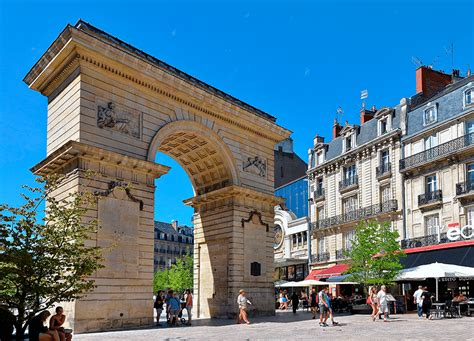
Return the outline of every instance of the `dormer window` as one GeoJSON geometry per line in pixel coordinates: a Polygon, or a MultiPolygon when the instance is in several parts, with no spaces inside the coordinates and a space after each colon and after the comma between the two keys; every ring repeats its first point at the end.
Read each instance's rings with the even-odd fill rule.
{"type": "Polygon", "coordinates": [[[424,123],[425,126],[436,122],[437,120],[437,113],[436,106],[432,106],[426,109],[425,109],[423,117],[424,123]]]}
{"type": "Polygon", "coordinates": [[[381,135],[387,132],[388,128],[387,130],[387,118],[383,119],[382,118],[379,122],[380,125],[380,135],[381,135]]]}
{"type": "Polygon", "coordinates": [[[346,146],[345,150],[348,151],[352,149],[352,137],[350,136],[348,137],[346,137],[345,142],[345,146],[346,146]]]}
{"type": "Polygon", "coordinates": [[[470,88],[464,92],[464,107],[469,106],[474,104],[474,88],[470,88]]]}
{"type": "Polygon", "coordinates": [[[322,164],[324,161],[324,154],[322,150],[316,153],[317,164],[318,166],[322,164]]]}

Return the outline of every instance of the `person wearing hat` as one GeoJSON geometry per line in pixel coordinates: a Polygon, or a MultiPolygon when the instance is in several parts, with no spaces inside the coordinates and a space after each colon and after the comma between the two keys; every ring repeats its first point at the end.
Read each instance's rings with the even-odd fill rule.
{"type": "Polygon", "coordinates": [[[240,324],[243,320],[246,324],[250,324],[250,322],[248,319],[247,309],[249,304],[253,304],[247,299],[245,290],[241,289],[239,292],[239,297],[238,295],[237,301],[239,308],[239,313],[237,323],[240,324]]]}

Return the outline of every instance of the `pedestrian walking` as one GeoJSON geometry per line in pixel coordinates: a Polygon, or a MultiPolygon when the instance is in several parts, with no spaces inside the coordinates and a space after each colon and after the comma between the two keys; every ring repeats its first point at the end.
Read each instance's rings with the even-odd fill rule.
{"type": "Polygon", "coordinates": [[[417,309],[417,313],[419,318],[422,318],[423,312],[422,305],[423,301],[421,296],[423,292],[423,288],[420,284],[418,287],[418,290],[415,291],[413,295],[414,301],[415,306],[416,304],[417,309]]]}
{"type": "Polygon", "coordinates": [[[372,308],[372,312],[371,317],[373,321],[375,321],[378,314],[378,304],[376,288],[375,286],[370,286],[369,289],[368,295],[367,302],[371,307],[372,308]]]}
{"type": "Polygon", "coordinates": [[[247,299],[245,290],[241,289],[239,292],[239,297],[238,295],[237,301],[239,308],[239,313],[237,323],[240,324],[243,320],[246,324],[250,324],[250,322],[248,319],[248,315],[247,311],[248,309],[248,305],[249,305],[253,304],[247,299]]]}
{"type": "Polygon", "coordinates": [[[425,314],[427,319],[431,320],[432,319],[432,315],[430,314],[431,304],[432,306],[433,295],[432,293],[428,291],[427,286],[423,287],[423,293],[421,294],[422,302],[422,310],[424,314],[425,314]]]}
{"type": "Polygon", "coordinates": [[[186,303],[185,308],[187,312],[188,318],[187,325],[191,325],[192,315],[193,300],[193,296],[190,289],[187,289],[186,292],[185,297],[185,301],[186,303]]]}
{"type": "MultiPolygon", "coordinates": [[[[329,317],[333,326],[339,325],[339,323],[335,321],[334,320],[333,310],[331,304],[331,298],[327,290],[325,293],[325,297],[327,305],[328,310],[327,314],[329,317]]],[[[326,320],[328,319],[327,317],[326,320]]]]}
{"type": "Polygon", "coordinates": [[[163,310],[164,299],[163,295],[163,291],[160,290],[156,295],[155,301],[154,303],[154,307],[156,311],[157,316],[156,317],[156,326],[161,326],[160,322],[160,318],[163,310]]]}
{"type": "Polygon", "coordinates": [[[377,294],[377,300],[379,307],[379,308],[378,312],[382,312],[384,315],[384,322],[387,322],[388,308],[388,301],[386,291],[386,286],[384,285],[382,285],[380,290],[377,294]]]}
{"type": "Polygon", "coordinates": [[[312,288],[311,294],[310,297],[310,306],[312,314],[312,319],[316,319],[317,305],[318,305],[317,300],[317,294],[315,288],[312,288]]]}
{"type": "Polygon", "coordinates": [[[291,297],[292,305],[292,310],[294,314],[295,314],[298,308],[299,302],[299,298],[297,293],[295,292],[294,291],[291,297]]]}
{"type": "Polygon", "coordinates": [[[328,326],[326,322],[328,318],[329,307],[328,306],[327,301],[325,296],[327,295],[328,287],[324,287],[318,294],[318,298],[320,314],[320,321],[319,325],[322,327],[326,327],[328,326]]]}

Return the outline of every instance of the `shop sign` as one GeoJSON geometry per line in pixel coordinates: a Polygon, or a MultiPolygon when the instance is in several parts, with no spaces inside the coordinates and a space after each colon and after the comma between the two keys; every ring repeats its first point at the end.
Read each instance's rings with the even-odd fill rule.
{"type": "Polygon", "coordinates": [[[459,227],[454,227],[448,228],[447,233],[447,238],[451,241],[455,241],[463,239],[472,239],[474,236],[474,230],[473,226],[469,225],[467,225],[461,228],[459,227]]]}

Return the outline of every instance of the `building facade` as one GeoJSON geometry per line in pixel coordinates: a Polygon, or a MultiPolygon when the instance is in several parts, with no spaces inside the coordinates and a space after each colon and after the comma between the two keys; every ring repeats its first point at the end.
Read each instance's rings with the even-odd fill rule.
{"type": "Polygon", "coordinates": [[[193,256],[194,234],[193,228],[185,225],[179,225],[177,220],[170,223],[155,221],[154,234],[155,234],[154,243],[154,272],[159,271],[171,267],[171,265],[175,264],[178,259],[187,255],[193,256]]]}
{"type": "Polygon", "coordinates": [[[400,170],[404,178],[406,214],[406,229],[402,246],[407,249],[450,242],[446,235],[449,228],[474,224],[474,76],[469,76],[462,79],[457,71],[450,75],[426,68],[419,68],[417,72],[417,94],[406,101],[409,106],[406,133],[402,136],[403,156],[400,162],[400,170]]]}
{"type": "Polygon", "coordinates": [[[293,142],[290,138],[281,142],[275,146],[275,195],[285,199],[285,203],[275,208],[274,232],[275,234],[274,251],[275,280],[296,281],[303,280],[308,273],[308,251],[310,248],[308,236],[309,223],[308,212],[308,183],[306,173],[307,165],[293,150],[293,142]]]}
{"type": "Polygon", "coordinates": [[[309,149],[309,159],[308,174],[310,186],[310,206],[313,244],[312,269],[326,268],[344,260],[346,250],[350,249],[355,233],[355,228],[361,220],[373,219],[390,222],[393,229],[402,230],[401,208],[402,194],[402,180],[398,170],[398,161],[400,157],[400,121],[401,113],[400,106],[392,108],[385,107],[378,110],[374,107],[370,110],[363,108],[360,113],[360,125],[352,125],[347,122],[342,127],[336,120],[334,123],[332,140],[326,143],[323,137],[315,136],[313,148],[309,149]]]}

